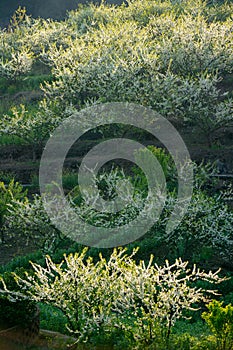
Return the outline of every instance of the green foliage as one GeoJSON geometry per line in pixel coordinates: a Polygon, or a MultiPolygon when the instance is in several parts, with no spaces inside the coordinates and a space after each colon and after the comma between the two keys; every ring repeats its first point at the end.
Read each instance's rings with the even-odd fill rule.
{"type": "MultiPolygon", "coordinates": [[[[70,191],[74,189],[74,188],[78,186],[78,176],[77,172],[68,170],[63,173],[62,180],[63,187],[65,191],[70,191]]],[[[32,186],[36,188],[39,188],[39,178],[37,175],[33,175],[31,181],[32,186]]]]}
{"type": "Polygon", "coordinates": [[[5,239],[4,234],[4,227],[7,223],[7,216],[9,213],[10,206],[14,207],[14,203],[15,201],[19,201],[20,202],[25,200],[26,199],[27,191],[22,189],[24,188],[19,184],[20,183],[14,181],[14,179],[10,181],[8,185],[5,185],[4,182],[0,182],[0,224],[1,240],[3,243],[5,239]]]}
{"type": "Polygon", "coordinates": [[[63,333],[63,334],[67,333],[66,325],[67,321],[66,317],[64,315],[59,309],[55,308],[50,305],[41,303],[38,304],[38,305],[40,309],[40,325],[41,329],[51,330],[51,331],[63,333]]]}
{"type": "Polygon", "coordinates": [[[41,149],[44,142],[50,134],[51,129],[53,129],[57,124],[57,120],[52,119],[54,118],[49,119],[42,114],[43,113],[38,112],[38,108],[32,105],[28,109],[24,104],[20,104],[20,106],[16,106],[12,107],[10,113],[3,116],[0,121],[0,130],[3,134],[13,136],[21,139],[23,143],[28,144],[32,146],[32,158],[34,162],[36,159],[36,150],[37,148],[41,149]]]}
{"type": "Polygon", "coordinates": [[[169,234],[164,232],[164,228],[169,217],[175,202],[175,198],[171,196],[168,197],[162,214],[157,223],[152,230],[153,234],[161,244],[165,242],[169,247],[169,251],[172,256],[181,256],[192,261],[204,261],[214,258],[223,264],[227,263],[227,265],[232,266],[232,230],[233,218],[232,211],[223,202],[221,196],[216,196],[210,197],[204,192],[199,190],[194,192],[189,207],[185,216],[177,228],[169,234]]]}
{"type": "Polygon", "coordinates": [[[210,329],[216,337],[217,341],[217,349],[222,350],[228,350],[232,349],[233,343],[233,307],[230,303],[224,307],[222,302],[214,300],[207,305],[208,311],[203,313],[202,316],[208,325],[210,329]]]}
{"type": "Polygon", "coordinates": [[[19,256],[15,257],[9,262],[5,265],[1,265],[0,268],[0,273],[2,274],[6,272],[12,272],[16,270],[22,269],[23,270],[29,270],[31,266],[30,261],[32,261],[32,260],[40,262],[42,264],[43,264],[42,260],[43,260],[41,251],[36,251],[36,252],[28,254],[24,256],[19,256]]]}
{"type": "Polygon", "coordinates": [[[15,13],[12,18],[10,30],[8,32],[4,31],[0,31],[1,40],[0,49],[1,56],[0,65],[0,76],[4,77],[10,82],[15,81],[23,76],[28,73],[31,69],[33,62],[33,54],[27,44],[20,40],[20,36],[21,38],[23,33],[19,28],[29,21],[29,17],[27,17],[25,9],[19,8],[15,13]]]}
{"type": "Polygon", "coordinates": [[[6,185],[8,185],[12,180],[13,178],[14,180],[15,174],[14,172],[6,171],[0,171],[0,181],[4,183],[6,185]]]}
{"type": "Polygon", "coordinates": [[[51,221],[44,207],[43,203],[42,198],[37,195],[35,195],[31,201],[25,200],[24,202],[15,200],[13,203],[14,205],[9,208],[8,222],[7,231],[8,235],[16,235],[19,237],[25,237],[29,240],[32,239],[37,247],[41,249],[44,252],[49,253],[54,252],[65,238],[63,234],[59,231],[51,221]]]}
{"type": "MultiPolygon", "coordinates": [[[[199,338],[195,337],[197,336],[192,336],[188,333],[184,333],[179,336],[175,336],[173,337],[171,342],[170,349],[175,350],[180,350],[178,349],[187,350],[216,350],[216,347],[214,339],[210,336],[202,336],[199,338]]],[[[166,348],[165,347],[161,347],[161,350],[166,348]]]]}
{"type": "MultiPolygon", "coordinates": [[[[176,172],[175,165],[170,154],[166,153],[164,149],[158,148],[154,146],[148,146],[147,148],[156,158],[160,164],[164,175],[168,184],[168,186],[171,191],[174,190],[174,181],[176,174],[176,172]]],[[[142,191],[146,191],[147,187],[147,180],[145,175],[142,170],[138,167],[134,167],[133,170],[133,174],[134,174],[133,178],[134,184],[136,184],[142,191]]],[[[139,149],[139,150],[135,152],[134,156],[135,158],[135,162],[141,162],[141,164],[146,164],[146,159],[148,156],[145,149],[139,149]]]]}
{"type": "Polygon", "coordinates": [[[62,180],[63,188],[70,191],[75,187],[78,186],[78,176],[77,172],[73,171],[67,171],[63,173],[62,180]]]}
{"type": "Polygon", "coordinates": [[[0,300],[0,323],[3,324],[6,328],[9,327],[9,328],[13,326],[19,325],[23,327],[27,325],[32,319],[35,314],[36,310],[36,305],[34,302],[30,302],[27,300],[20,300],[16,302],[13,302],[7,299],[1,297],[0,300]]]}

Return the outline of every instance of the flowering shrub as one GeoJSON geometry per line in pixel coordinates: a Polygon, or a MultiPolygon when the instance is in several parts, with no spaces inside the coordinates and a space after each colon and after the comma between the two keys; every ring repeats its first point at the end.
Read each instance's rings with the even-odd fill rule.
{"type": "MultiPolygon", "coordinates": [[[[48,205],[52,205],[55,210],[49,217],[45,209],[41,196],[36,196],[30,201],[21,202],[16,200],[13,205],[8,207],[7,223],[6,229],[9,235],[14,235],[23,236],[33,240],[41,249],[47,253],[53,252],[65,237],[64,233],[60,232],[56,227],[54,223],[58,220],[69,222],[69,237],[73,237],[77,240],[76,234],[85,235],[85,224],[78,229],[77,226],[77,220],[73,216],[73,211],[84,221],[96,226],[105,227],[118,227],[132,221],[143,208],[145,200],[144,192],[131,193],[131,188],[123,184],[123,186],[118,185],[118,189],[117,193],[119,200],[125,203],[125,207],[114,215],[115,209],[113,202],[113,213],[106,212],[104,204],[97,212],[91,205],[97,199],[88,189],[84,189],[84,198],[80,192],[79,187],[74,188],[68,195],[70,206],[67,210],[61,209],[64,200],[58,196],[53,196],[44,200],[48,205]]],[[[101,196],[105,195],[109,199],[116,194],[116,185],[119,181],[127,179],[123,172],[111,171],[109,174],[105,173],[96,178],[97,184],[102,185],[102,191],[101,196]]]]}
{"type": "MultiPolygon", "coordinates": [[[[9,53],[7,57],[2,56],[0,62],[0,76],[5,78],[10,81],[14,81],[16,80],[30,71],[33,63],[33,56],[29,49],[25,47],[21,47],[19,50],[15,50],[11,48],[9,53]]],[[[4,54],[6,54],[6,50],[5,49],[4,54]]]]}
{"type": "MultiPolygon", "coordinates": [[[[122,172],[113,170],[108,173],[103,173],[93,177],[94,185],[98,190],[94,194],[88,187],[83,189],[83,193],[80,192],[79,186],[74,187],[69,193],[67,197],[70,203],[70,207],[64,206],[62,198],[58,196],[47,198],[46,205],[52,205],[54,211],[50,213],[50,219],[46,212],[41,197],[36,196],[30,201],[15,201],[12,206],[8,206],[6,229],[9,235],[21,235],[34,239],[45,252],[53,252],[65,236],[55,226],[57,220],[69,223],[69,236],[77,240],[77,233],[81,237],[85,236],[86,229],[85,222],[94,226],[110,228],[123,226],[131,222],[142,212],[146,202],[150,206],[151,200],[147,187],[147,181],[142,172],[136,172],[134,177],[127,176],[122,172]],[[117,195],[119,202],[112,202],[111,211],[106,211],[105,202],[100,202],[97,210],[91,205],[101,198],[106,200],[113,199],[117,195]],[[72,215],[74,211],[84,224],[77,226],[77,219],[72,215]],[[120,210],[116,210],[117,203],[124,203],[120,210]]],[[[150,218],[155,223],[148,234],[153,236],[158,245],[166,243],[172,257],[181,256],[195,261],[200,260],[206,248],[209,252],[209,258],[213,255],[218,258],[218,263],[232,266],[232,238],[233,216],[232,212],[223,201],[222,195],[210,197],[201,190],[206,178],[205,168],[196,166],[196,188],[189,206],[187,213],[177,228],[168,235],[165,231],[166,224],[176,202],[175,187],[177,180],[175,174],[172,174],[173,164],[170,157],[157,148],[153,152],[158,153],[161,164],[168,177],[168,189],[171,187],[166,199],[164,197],[164,208],[159,218],[153,216],[153,210],[150,218]]],[[[143,151],[136,155],[142,157],[143,151]]]]}
{"type": "Polygon", "coordinates": [[[178,227],[171,234],[161,233],[165,231],[163,228],[176,201],[173,196],[169,196],[165,205],[164,212],[161,216],[159,222],[155,226],[152,233],[157,237],[158,241],[167,243],[176,256],[180,256],[191,259],[193,258],[201,260],[202,248],[203,252],[207,248],[212,251],[213,256],[215,253],[215,260],[218,256],[219,262],[217,263],[227,263],[227,265],[232,266],[232,241],[233,213],[222,200],[221,196],[217,197],[209,197],[203,192],[199,191],[194,193],[188,210],[184,218],[178,227]]]}
{"type": "Polygon", "coordinates": [[[55,251],[61,242],[64,238],[61,232],[54,227],[49,218],[44,208],[42,200],[37,194],[30,202],[28,199],[23,202],[21,201],[14,201],[13,204],[9,205],[8,208],[7,222],[5,226],[5,229],[8,235],[8,236],[21,237],[25,237],[29,243],[30,240],[32,240],[36,246],[42,250],[47,253],[51,253],[55,251]]]}
{"type": "Polygon", "coordinates": [[[59,121],[59,118],[55,118],[52,114],[46,116],[42,113],[36,108],[32,106],[31,110],[27,108],[24,104],[20,104],[19,106],[15,106],[11,108],[10,112],[2,117],[0,121],[0,132],[7,135],[13,135],[19,137],[22,141],[22,142],[30,145],[32,149],[32,158],[34,162],[36,159],[36,149],[42,149],[44,141],[49,137],[50,133],[57,125],[59,121]]]}
{"type": "Polygon", "coordinates": [[[87,251],[85,248],[82,253],[66,256],[60,264],[55,264],[48,255],[46,261],[46,269],[37,264],[32,263],[34,275],[27,275],[25,279],[16,275],[16,280],[26,294],[36,301],[42,301],[55,306],[62,310],[68,321],[67,328],[78,337],[78,341],[90,340],[91,336],[102,329],[106,332],[110,332],[116,328],[120,328],[125,332],[133,335],[136,341],[143,343],[149,343],[155,340],[157,327],[165,330],[165,338],[168,339],[172,328],[178,319],[185,317],[185,310],[195,310],[199,301],[206,301],[207,293],[215,293],[214,290],[208,291],[193,284],[196,280],[203,280],[214,284],[219,283],[223,280],[218,275],[218,271],[214,273],[201,271],[194,266],[192,270],[187,267],[188,263],[180,259],[170,265],[167,260],[163,267],[153,263],[153,256],[147,266],[143,260],[138,265],[133,258],[136,250],[130,255],[126,255],[126,250],[116,248],[108,261],[100,255],[99,260],[95,264],[91,257],[85,257],[87,251]]]}
{"type": "MultiPolygon", "coordinates": [[[[218,22],[213,20],[213,12],[226,10],[230,14],[231,4],[224,4],[218,7],[198,1],[189,0],[182,2],[165,1],[153,2],[146,0],[142,1],[130,1],[127,6],[112,7],[106,5],[83,7],[69,13],[68,18],[61,22],[49,20],[33,19],[26,15],[25,10],[19,9],[13,18],[9,31],[0,30],[0,51],[1,55],[0,68],[1,75],[9,79],[17,79],[29,71],[35,59],[51,66],[54,81],[42,84],[46,100],[41,101],[39,108],[45,119],[57,118],[57,123],[90,101],[108,102],[113,101],[130,101],[151,107],[166,117],[173,118],[196,125],[202,129],[211,145],[211,135],[215,130],[232,124],[232,98],[228,98],[218,87],[221,77],[232,72],[232,27],[230,15],[218,22]]],[[[54,124],[48,124],[44,120],[47,129],[52,132],[54,124]]]]}
{"type": "Polygon", "coordinates": [[[161,69],[166,69],[169,67],[175,73],[183,75],[195,75],[199,72],[205,72],[203,71],[213,72],[217,70],[222,73],[231,72],[232,68],[231,58],[233,54],[232,47],[232,26],[229,20],[224,23],[208,23],[205,18],[200,15],[195,17],[191,15],[183,15],[176,19],[172,16],[156,17],[151,20],[148,26],[153,39],[153,44],[159,57],[158,59],[161,69]]]}
{"type": "Polygon", "coordinates": [[[78,10],[71,11],[68,13],[68,17],[67,21],[68,25],[72,27],[74,32],[75,30],[80,34],[84,34],[95,29],[99,29],[101,26],[113,21],[122,14],[123,16],[124,10],[119,7],[110,6],[106,3],[102,3],[98,5],[91,3],[88,7],[80,5],[78,10]]]}
{"type": "MultiPolygon", "coordinates": [[[[232,110],[232,99],[217,88],[222,75],[232,70],[232,31],[230,22],[209,24],[203,16],[193,18],[187,14],[177,18],[173,13],[165,16],[148,17],[149,24],[142,26],[132,16],[126,17],[126,21],[122,21],[122,9],[114,9],[116,16],[115,21],[101,20],[97,26],[89,27],[88,31],[80,36],[75,36],[66,41],[66,45],[55,46],[51,44],[47,51],[47,57],[52,66],[52,72],[56,80],[51,83],[46,83],[43,88],[46,98],[44,107],[48,110],[54,109],[51,101],[56,101],[56,110],[61,117],[65,110],[71,105],[79,109],[83,107],[87,101],[107,102],[112,101],[130,101],[151,107],[168,118],[174,118],[198,126],[208,138],[210,144],[213,132],[224,126],[232,125],[233,121],[232,110]]],[[[136,4],[132,3],[126,11],[132,10],[136,4]]],[[[106,9],[106,13],[110,16],[111,10],[106,9]]],[[[72,16],[74,22],[75,12],[72,16]]]]}
{"type": "Polygon", "coordinates": [[[10,206],[15,209],[15,201],[18,201],[20,203],[24,202],[26,199],[27,191],[24,191],[22,186],[17,182],[13,180],[11,180],[9,184],[5,186],[4,182],[0,182],[0,233],[1,243],[5,243],[6,224],[7,226],[10,210],[10,206]]]}
{"type": "Polygon", "coordinates": [[[27,29],[30,25],[31,19],[26,14],[26,9],[19,8],[12,17],[10,25],[8,31],[4,30],[0,30],[0,54],[1,58],[0,63],[0,75],[10,81],[14,81],[18,79],[26,74],[31,70],[34,60],[34,56],[28,44],[27,40],[23,40],[26,37],[27,29]]]}

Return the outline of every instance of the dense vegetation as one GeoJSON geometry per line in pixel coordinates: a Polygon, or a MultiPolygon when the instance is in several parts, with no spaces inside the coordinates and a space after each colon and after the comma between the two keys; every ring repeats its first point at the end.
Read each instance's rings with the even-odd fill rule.
{"type": "MultiPolygon", "coordinates": [[[[192,199],[184,219],[172,232],[167,233],[166,224],[175,204],[178,189],[175,163],[171,156],[156,144],[148,148],[160,163],[167,182],[167,195],[162,213],[151,229],[140,239],[127,245],[127,251],[95,248],[86,249],[61,233],[47,215],[38,191],[38,177],[27,178],[35,190],[30,192],[16,181],[17,175],[4,171],[0,171],[0,218],[1,248],[7,249],[10,242],[20,241],[29,246],[33,243],[33,253],[16,258],[1,267],[0,323],[7,322],[11,327],[15,302],[19,305],[17,318],[26,322],[25,310],[34,311],[36,302],[40,305],[42,327],[75,335],[78,343],[99,344],[126,348],[159,349],[232,349],[233,343],[233,211],[227,199],[232,198],[231,185],[219,191],[212,177],[219,169],[219,164],[192,161],[194,172],[194,187],[192,199]]],[[[9,27],[0,31],[0,92],[1,96],[0,117],[0,146],[10,145],[12,153],[21,148],[30,153],[30,164],[37,165],[46,142],[56,127],[66,118],[86,107],[108,102],[132,102],[153,109],[179,127],[190,130],[206,142],[206,151],[223,146],[232,151],[232,144],[226,145],[221,137],[224,132],[232,136],[233,116],[233,28],[232,21],[233,5],[229,2],[134,0],[117,7],[105,4],[84,6],[68,13],[66,19],[61,21],[31,18],[22,7],[13,16],[9,27]]],[[[96,179],[99,188],[105,199],[114,198],[119,180],[125,180],[133,186],[134,194],[126,208],[115,215],[99,214],[89,208],[80,191],[77,176],[68,165],[63,175],[63,186],[73,209],[84,219],[97,226],[106,227],[120,226],[135,218],[145,205],[148,189],[146,176],[138,167],[126,165],[122,171],[115,164],[102,169],[96,179]]],[[[125,135],[145,141],[149,135],[138,129],[127,130],[120,124],[113,128],[105,127],[87,135],[83,142],[90,139],[94,142],[125,135]]],[[[128,195],[124,188],[118,188],[118,196],[124,200],[128,195]]],[[[60,218],[69,216],[69,212],[62,212],[60,218]]],[[[143,150],[136,155],[143,158],[143,150]]]]}

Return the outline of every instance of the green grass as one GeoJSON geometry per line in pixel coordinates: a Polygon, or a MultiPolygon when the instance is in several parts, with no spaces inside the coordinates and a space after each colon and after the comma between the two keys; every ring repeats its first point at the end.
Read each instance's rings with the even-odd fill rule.
{"type": "MultiPolygon", "coordinates": [[[[78,181],[78,173],[73,171],[65,171],[65,172],[62,177],[62,181],[63,187],[65,190],[71,190],[79,184],[78,181]]],[[[33,175],[31,181],[32,185],[34,188],[38,188],[39,186],[39,179],[38,175],[33,175]]]]}
{"type": "Polygon", "coordinates": [[[31,74],[33,75],[27,75],[26,77],[22,77],[21,79],[14,82],[12,82],[4,78],[0,78],[0,94],[6,94],[13,95],[21,91],[28,91],[39,90],[41,84],[46,81],[50,81],[53,79],[51,75],[52,74],[47,74],[35,75],[31,74]]]}
{"type": "Polygon", "coordinates": [[[203,321],[199,320],[195,322],[191,322],[190,320],[181,320],[177,322],[173,330],[173,333],[179,335],[183,334],[184,333],[188,333],[192,336],[199,338],[202,336],[209,336],[210,334],[208,327],[203,321]]]}
{"type": "Polygon", "coordinates": [[[33,65],[31,71],[25,76],[23,76],[19,79],[15,81],[11,81],[5,78],[0,78],[0,95],[2,94],[13,95],[19,92],[23,91],[27,91],[40,90],[40,85],[44,83],[45,81],[49,81],[53,80],[50,67],[37,60],[33,63],[33,65]]]}
{"type": "Polygon", "coordinates": [[[22,139],[16,136],[8,135],[1,135],[0,138],[0,144],[1,146],[10,145],[23,145],[24,143],[22,139]]]}

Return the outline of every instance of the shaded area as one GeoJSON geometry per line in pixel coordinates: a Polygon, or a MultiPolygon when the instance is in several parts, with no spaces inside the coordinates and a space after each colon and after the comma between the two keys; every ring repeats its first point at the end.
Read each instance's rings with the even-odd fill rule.
{"type": "MultiPolygon", "coordinates": [[[[66,349],[75,343],[76,339],[59,333],[45,330],[41,330],[39,337],[38,336],[30,347],[31,350],[62,350],[66,349]]],[[[1,336],[1,330],[0,333],[0,346],[1,350],[25,350],[25,345],[16,342],[5,337],[1,336]]],[[[88,346],[82,345],[78,344],[80,345],[72,346],[72,350],[88,350],[91,348],[88,346]]],[[[92,349],[95,350],[113,350],[113,348],[109,346],[104,346],[98,347],[93,346],[92,349]]]]}
{"type": "MultiPolygon", "coordinates": [[[[34,17],[41,17],[46,18],[61,19],[65,17],[67,11],[77,8],[78,4],[90,3],[92,2],[96,3],[100,3],[100,1],[96,0],[91,1],[87,0],[46,0],[48,1],[40,0],[9,0],[11,1],[5,0],[1,0],[0,5],[0,26],[3,27],[7,26],[12,15],[16,11],[19,6],[26,7],[27,13],[32,15],[34,17]]],[[[106,3],[115,4],[119,4],[123,2],[122,0],[106,0],[106,3]]]]}

